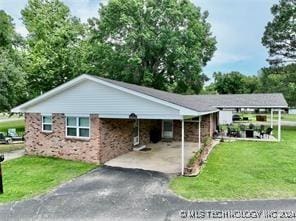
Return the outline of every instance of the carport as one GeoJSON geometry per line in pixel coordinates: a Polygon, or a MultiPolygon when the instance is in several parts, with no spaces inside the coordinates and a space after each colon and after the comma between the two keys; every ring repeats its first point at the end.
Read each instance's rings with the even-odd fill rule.
{"type": "MultiPolygon", "coordinates": [[[[146,145],[146,148],[140,151],[132,151],[122,155],[109,161],[105,163],[105,165],[114,167],[133,168],[155,171],[163,172],[164,173],[175,174],[180,172],[180,165],[178,162],[180,161],[181,143],[179,142],[159,142],[154,144],[152,143],[146,145]]],[[[184,147],[184,160],[185,166],[192,157],[199,149],[199,144],[191,142],[185,142],[184,147]]]]}
{"type": "MultiPolygon", "coordinates": [[[[109,166],[127,168],[135,168],[174,174],[179,173],[184,176],[184,169],[189,161],[200,148],[202,145],[202,140],[206,137],[211,136],[215,128],[216,117],[217,113],[210,113],[205,115],[195,116],[189,115],[183,116],[179,116],[179,119],[166,119],[164,115],[162,120],[154,119],[139,119],[135,113],[131,113],[129,118],[133,123],[133,132],[131,145],[129,151],[123,153],[104,162],[105,165],[109,166]],[[161,134],[160,140],[156,141],[149,139],[149,131],[151,132],[156,124],[160,122],[161,134]]],[[[120,148],[121,145],[125,145],[118,141],[116,148],[120,148]]]]}

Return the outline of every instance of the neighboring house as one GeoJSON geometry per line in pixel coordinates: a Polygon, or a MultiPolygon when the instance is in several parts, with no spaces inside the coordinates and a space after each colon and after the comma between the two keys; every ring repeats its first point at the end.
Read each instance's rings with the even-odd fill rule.
{"type": "Polygon", "coordinates": [[[219,122],[217,123],[222,124],[229,124],[233,123],[233,110],[221,110],[219,113],[219,122]]]}
{"type": "Polygon", "coordinates": [[[82,75],[32,100],[13,109],[12,112],[25,112],[25,142],[27,154],[51,156],[97,163],[103,163],[129,151],[135,146],[150,143],[151,133],[159,133],[160,138],[182,141],[182,146],[184,150],[184,142],[188,141],[200,143],[205,137],[213,135],[218,121],[218,111],[224,108],[245,108],[249,107],[276,108],[287,108],[287,103],[281,94],[230,95],[183,95],[166,92],[154,89],[88,75],[82,75]]]}
{"type": "Polygon", "coordinates": [[[296,115],[296,108],[289,108],[288,113],[289,114],[291,114],[296,115]]]}

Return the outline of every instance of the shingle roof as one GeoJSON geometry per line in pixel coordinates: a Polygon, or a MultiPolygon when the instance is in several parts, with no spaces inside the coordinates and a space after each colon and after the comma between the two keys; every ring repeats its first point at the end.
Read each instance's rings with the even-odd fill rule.
{"type": "Polygon", "coordinates": [[[282,93],[255,93],[253,94],[234,94],[212,95],[190,95],[192,101],[197,100],[201,102],[206,102],[208,105],[213,106],[218,108],[221,107],[225,107],[238,108],[242,107],[251,108],[273,108],[271,107],[278,108],[285,108],[289,107],[282,93]]]}
{"type": "Polygon", "coordinates": [[[128,89],[151,96],[174,104],[194,110],[200,112],[208,112],[217,110],[217,108],[228,107],[237,108],[241,107],[266,108],[284,108],[288,107],[287,103],[284,97],[281,93],[257,94],[244,94],[222,95],[184,95],[173,93],[163,91],[151,88],[108,79],[99,77],[96,77],[102,80],[108,82],[121,87],[128,89]]]}
{"type": "Polygon", "coordinates": [[[217,109],[215,107],[209,106],[205,103],[200,103],[197,101],[193,103],[187,101],[187,96],[179,94],[167,92],[151,88],[123,82],[113,80],[104,78],[98,77],[99,79],[116,85],[125,88],[154,97],[174,104],[191,109],[196,111],[201,112],[215,111],[217,109]]]}

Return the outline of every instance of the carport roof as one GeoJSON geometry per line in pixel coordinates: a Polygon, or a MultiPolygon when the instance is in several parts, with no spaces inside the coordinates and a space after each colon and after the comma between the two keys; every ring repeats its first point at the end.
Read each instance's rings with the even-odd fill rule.
{"type": "Polygon", "coordinates": [[[116,85],[122,87],[141,93],[172,103],[201,112],[204,112],[217,110],[217,108],[287,108],[288,105],[284,97],[281,93],[271,93],[249,94],[237,94],[215,95],[184,95],[167,92],[151,88],[127,83],[104,78],[98,77],[99,79],[116,85]]]}

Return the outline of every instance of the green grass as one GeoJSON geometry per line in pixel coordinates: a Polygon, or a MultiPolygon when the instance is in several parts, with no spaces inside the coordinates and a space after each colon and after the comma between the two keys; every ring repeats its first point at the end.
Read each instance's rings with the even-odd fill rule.
{"type": "Polygon", "coordinates": [[[24,143],[18,143],[14,144],[0,144],[0,153],[8,152],[16,150],[19,150],[24,148],[24,143]]]}
{"type": "Polygon", "coordinates": [[[72,161],[53,158],[49,158],[32,156],[26,156],[13,160],[7,161],[3,163],[2,169],[4,180],[4,194],[0,195],[0,202],[5,202],[18,200],[34,196],[35,195],[43,193],[52,189],[62,183],[73,178],[83,174],[92,169],[96,167],[94,166],[96,165],[79,162],[72,161]]]}
{"type": "Polygon", "coordinates": [[[170,184],[173,191],[186,198],[194,200],[223,200],[240,199],[271,198],[296,198],[296,127],[284,127],[282,134],[283,141],[279,143],[259,142],[245,141],[227,142],[219,144],[213,151],[210,156],[206,165],[199,176],[195,177],[178,177],[172,180],[170,184]]]}
{"type": "Polygon", "coordinates": [[[16,119],[12,118],[11,121],[8,121],[0,122],[0,132],[4,132],[6,134],[8,129],[11,128],[16,128],[17,133],[21,134],[19,135],[23,134],[25,126],[25,124],[24,119],[16,119]]]}
{"type": "MultiPolygon", "coordinates": [[[[238,115],[246,117],[248,117],[250,121],[255,122],[256,122],[256,115],[266,115],[267,117],[267,121],[270,121],[271,117],[270,113],[268,114],[256,114],[246,113],[242,113],[238,115]]],[[[285,121],[295,121],[296,123],[296,115],[290,114],[281,114],[281,119],[285,121]]],[[[278,114],[275,114],[274,112],[273,117],[274,121],[277,121],[278,119],[278,114]]]]}

